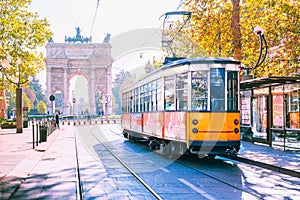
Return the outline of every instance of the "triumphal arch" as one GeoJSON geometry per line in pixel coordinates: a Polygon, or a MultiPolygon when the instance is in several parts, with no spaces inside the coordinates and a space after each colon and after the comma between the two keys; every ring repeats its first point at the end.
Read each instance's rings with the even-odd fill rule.
{"type": "Polygon", "coordinates": [[[112,88],[112,64],[113,60],[111,56],[111,50],[112,46],[109,42],[109,38],[106,38],[103,43],[92,43],[91,38],[85,38],[81,36],[79,27],[76,28],[77,33],[74,38],[69,37],[65,37],[65,43],[56,43],[51,39],[46,46],[46,70],[47,104],[47,109],[49,114],[59,111],[66,115],[76,113],[74,110],[79,103],[80,99],[70,100],[70,81],[74,76],[79,75],[85,77],[88,83],[88,104],[85,109],[89,115],[110,114],[112,106],[111,100],[112,88]],[[48,99],[52,95],[56,96],[54,103],[48,99]]]}

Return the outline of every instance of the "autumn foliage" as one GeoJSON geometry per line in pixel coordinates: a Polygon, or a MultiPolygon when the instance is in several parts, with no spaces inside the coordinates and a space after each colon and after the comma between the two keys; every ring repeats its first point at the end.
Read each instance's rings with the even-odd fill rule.
{"type": "MultiPolygon", "coordinates": [[[[10,67],[6,69],[6,73],[10,80],[19,79],[21,83],[30,76],[35,76],[39,72],[45,68],[44,56],[39,48],[44,46],[50,38],[53,32],[49,29],[50,25],[48,21],[39,17],[37,13],[31,12],[27,9],[32,0],[6,0],[4,1],[0,1],[0,28],[1,32],[0,41],[0,60],[7,59],[7,57],[11,57],[10,63],[10,67]],[[22,61],[18,66],[17,60],[22,61]],[[22,75],[18,76],[20,72],[22,75]]],[[[9,88],[12,90],[16,85],[6,81],[2,71],[0,74],[0,89],[9,88]]]]}
{"type": "Polygon", "coordinates": [[[189,57],[200,56],[223,57],[232,57],[242,61],[244,67],[251,69],[255,64],[259,54],[259,38],[253,31],[256,26],[260,26],[264,28],[264,35],[267,41],[268,47],[268,55],[264,63],[252,72],[256,77],[269,76],[296,76],[300,74],[300,66],[299,62],[300,58],[300,0],[248,0],[244,1],[234,0],[186,0],[183,9],[192,12],[191,24],[181,31],[182,37],[176,40],[182,42],[183,46],[177,50],[177,55],[189,57]]]}

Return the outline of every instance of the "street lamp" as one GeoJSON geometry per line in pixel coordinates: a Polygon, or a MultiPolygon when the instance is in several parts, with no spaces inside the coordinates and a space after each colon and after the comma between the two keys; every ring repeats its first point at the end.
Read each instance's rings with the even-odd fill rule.
{"type": "Polygon", "coordinates": [[[8,77],[6,73],[6,69],[10,66],[9,62],[11,61],[11,57],[7,55],[7,59],[2,60],[0,70],[4,69],[3,70],[5,76],[8,81],[16,85],[17,86],[16,91],[16,131],[17,133],[21,133],[23,132],[22,113],[22,89],[20,86],[25,83],[32,80],[32,78],[30,75],[26,80],[22,82],[21,79],[21,69],[20,71],[21,60],[19,59],[16,60],[16,64],[18,68],[18,77],[13,80],[15,81],[13,81],[8,77]]]}
{"type": "Polygon", "coordinates": [[[260,50],[258,58],[256,64],[251,69],[249,68],[243,68],[241,69],[246,70],[246,74],[244,76],[244,80],[250,79],[253,77],[250,75],[250,71],[251,72],[254,70],[264,62],[266,58],[268,50],[267,42],[264,35],[264,29],[262,27],[258,26],[256,26],[253,32],[258,35],[260,43],[260,50]]]}

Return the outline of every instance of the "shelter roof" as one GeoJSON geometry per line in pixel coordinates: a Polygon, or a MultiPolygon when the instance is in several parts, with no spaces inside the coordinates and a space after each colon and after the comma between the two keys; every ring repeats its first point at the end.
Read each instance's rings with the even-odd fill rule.
{"type": "Polygon", "coordinates": [[[241,90],[247,90],[259,88],[277,86],[287,84],[300,83],[300,77],[262,77],[264,78],[248,79],[250,80],[241,81],[240,86],[241,90]]]}

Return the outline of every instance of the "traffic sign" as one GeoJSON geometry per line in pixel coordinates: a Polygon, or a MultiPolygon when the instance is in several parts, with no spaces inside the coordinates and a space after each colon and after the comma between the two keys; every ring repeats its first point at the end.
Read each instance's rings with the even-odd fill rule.
{"type": "Polygon", "coordinates": [[[51,100],[49,101],[54,101],[55,100],[55,96],[54,95],[50,95],[49,99],[51,100]]]}

